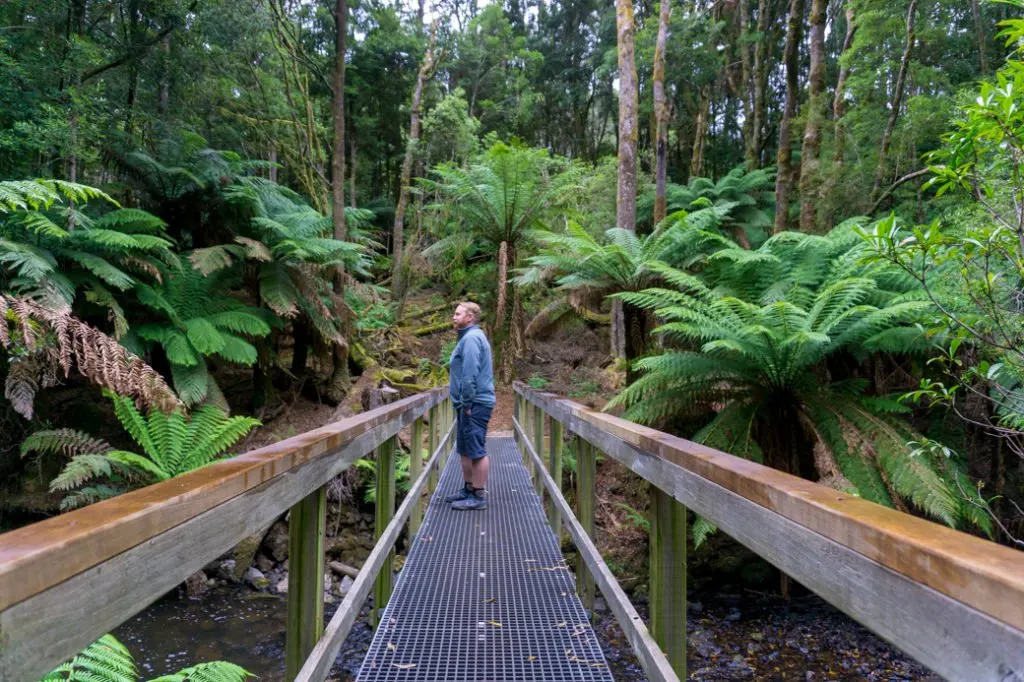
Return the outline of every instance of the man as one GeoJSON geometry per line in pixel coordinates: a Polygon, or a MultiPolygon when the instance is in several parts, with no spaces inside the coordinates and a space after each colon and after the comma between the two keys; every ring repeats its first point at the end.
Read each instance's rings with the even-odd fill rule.
{"type": "Polygon", "coordinates": [[[455,510],[482,510],[488,506],[485,494],[489,465],[486,449],[486,433],[495,401],[491,347],[485,335],[478,325],[481,314],[481,308],[475,303],[463,302],[456,307],[452,320],[459,337],[450,361],[450,393],[457,417],[456,434],[456,448],[461,458],[464,486],[459,492],[446,498],[455,510]]]}

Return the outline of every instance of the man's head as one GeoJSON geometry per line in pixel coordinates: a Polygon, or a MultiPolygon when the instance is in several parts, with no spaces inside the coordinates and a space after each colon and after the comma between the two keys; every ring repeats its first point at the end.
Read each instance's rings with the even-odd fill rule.
{"type": "Polygon", "coordinates": [[[476,303],[468,302],[463,302],[458,304],[453,315],[452,320],[454,327],[460,330],[477,323],[481,315],[481,309],[476,303]]]}

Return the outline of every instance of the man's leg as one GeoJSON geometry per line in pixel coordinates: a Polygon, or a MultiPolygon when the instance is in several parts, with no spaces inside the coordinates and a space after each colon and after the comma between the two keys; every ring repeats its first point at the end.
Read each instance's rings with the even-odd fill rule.
{"type": "Polygon", "coordinates": [[[470,452],[470,445],[467,441],[468,437],[468,431],[471,426],[469,418],[462,414],[460,410],[456,417],[456,450],[459,455],[464,481],[464,486],[452,494],[445,497],[445,502],[452,503],[463,500],[471,496],[473,492],[472,473],[472,459],[466,454],[470,452]]]}
{"type": "Polygon", "coordinates": [[[489,470],[489,456],[485,456],[472,461],[471,481],[474,489],[482,490],[486,488],[487,481],[489,470]]]}

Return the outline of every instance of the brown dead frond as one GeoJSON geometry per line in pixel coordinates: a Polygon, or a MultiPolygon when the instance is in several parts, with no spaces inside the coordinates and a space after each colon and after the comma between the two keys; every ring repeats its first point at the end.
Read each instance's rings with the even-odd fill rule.
{"type": "Polygon", "coordinates": [[[68,307],[56,309],[43,307],[31,300],[0,296],[0,341],[5,349],[20,340],[25,349],[11,362],[4,393],[18,412],[28,419],[32,418],[34,398],[39,388],[55,385],[58,380],[57,371],[58,366],[67,377],[74,367],[91,382],[120,394],[134,398],[137,404],[168,411],[181,408],[181,403],[162,377],[140,358],[131,353],[113,338],[75,318],[68,307]],[[12,325],[15,333],[12,339],[11,330],[12,325]]]}

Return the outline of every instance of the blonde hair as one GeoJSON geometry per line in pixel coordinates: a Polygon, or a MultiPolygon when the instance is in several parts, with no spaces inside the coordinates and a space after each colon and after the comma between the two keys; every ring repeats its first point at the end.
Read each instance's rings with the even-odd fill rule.
{"type": "Polygon", "coordinates": [[[480,306],[474,302],[466,301],[458,303],[457,308],[462,308],[473,315],[474,321],[479,322],[481,318],[482,314],[480,306]]]}

